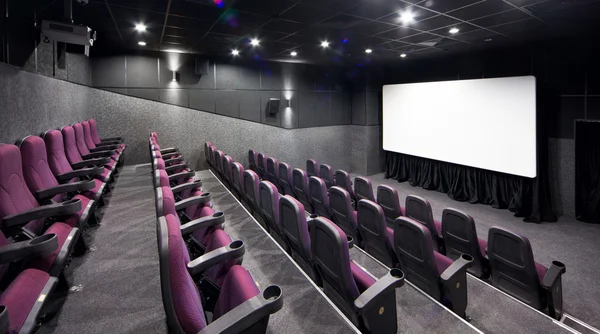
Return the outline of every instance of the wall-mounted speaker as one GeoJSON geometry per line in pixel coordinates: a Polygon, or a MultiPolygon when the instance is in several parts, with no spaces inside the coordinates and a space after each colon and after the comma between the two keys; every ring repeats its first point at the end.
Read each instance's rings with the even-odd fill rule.
{"type": "Polygon", "coordinates": [[[200,58],[196,58],[195,61],[195,74],[198,75],[207,75],[209,70],[209,61],[205,59],[200,58]]]}
{"type": "Polygon", "coordinates": [[[267,104],[267,111],[268,115],[272,117],[277,115],[276,114],[278,113],[280,104],[280,99],[278,98],[270,98],[267,104]]]}

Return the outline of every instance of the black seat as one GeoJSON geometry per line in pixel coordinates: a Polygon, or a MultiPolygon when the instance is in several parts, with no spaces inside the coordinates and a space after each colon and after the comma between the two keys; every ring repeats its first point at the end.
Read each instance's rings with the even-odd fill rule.
{"type": "Polygon", "coordinates": [[[386,223],[383,209],[375,202],[367,200],[361,200],[358,204],[357,224],[362,238],[362,248],[367,252],[389,267],[400,267],[393,248],[393,230],[385,225],[386,223]]]}
{"type": "Polygon", "coordinates": [[[312,204],[314,209],[314,213],[318,215],[326,218],[331,219],[329,197],[327,189],[325,183],[322,179],[313,176],[309,178],[308,187],[308,191],[309,199],[312,204]]]}
{"type": "Polygon", "coordinates": [[[321,179],[323,179],[328,189],[331,187],[336,185],[336,184],[331,166],[327,164],[321,164],[319,167],[319,175],[321,179]]]}
{"type": "Polygon", "coordinates": [[[296,196],[293,190],[292,183],[292,173],[293,169],[291,167],[288,163],[280,162],[279,165],[279,183],[282,189],[284,195],[290,195],[294,197],[296,196]]]}
{"type": "Polygon", "coordinates": [[[441,236],[442,227],[440,222],[434,220],[431,205],[428,201],[420,197],[412,195],[406,196],[405,213],[406,216],[422,224],[428,228],[432,239],[433,245],[438,252],[445,253],[441,236]]]}
{"type": "Polygon", "coordinates": [[[381,185],[377,187],[377,203],[380,205],[384,212],[386,221],[391,227],[396,218],[404,215],[404,208],[400,204],[399,197],[397,189],[394,188],[387,185],[381,185]]]}
{"type": "Polygon", "coordinates": [[[308,178],[307,172],[302,169],[296,168],[292,172],[292,185],[296,200],[297,199],[303,204],[305,209],[310,213],[314,213],[314,209],[309,197],[308,178]]]}
{"type": "Polygon", "coordinates": [[[358,226],[357,219],[357,214],[352,205],[350,194],[345,190],[339,187],[335,186],[329,189],[329,203],[332,220],[348,235],[354,239],[354,244],[361,245],[361,240],[362,240],[358,226]]]}
{"type": "Polygon", "coordinates": [[[355,178],[354,185],[354,190],[357,202],[363,199],[367,199],[375,202],[375,198],[373,193],[372,184],[370,180],[366,178],[359,176],[355,178]]]}

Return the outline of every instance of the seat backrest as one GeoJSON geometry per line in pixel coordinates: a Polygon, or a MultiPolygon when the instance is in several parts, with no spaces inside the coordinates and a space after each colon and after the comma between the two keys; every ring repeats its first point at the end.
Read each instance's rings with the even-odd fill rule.
{"type": "MultiPolygon", "coordinates": [[[[31,192],[28,188],[23,175],[21,155],[18,146],[7,144],[0,144],[0,190],[0,219],[0,223],[3,218],[39,207],[38,203],[31,192]]],[[[34,233],[39,233],[43,230],[44,219],[34,220],[24,226],[34,233]]]]}
{"type": "Polygon", "coordinates": [[[232,165],[232,180],[233,186],[240,194],[243,193],[244,186],[243,185],[243,180],[244,168],[242,164],[238,162],[234,162],[232,165]]]}
{"type": "Polygon", "coordinates": [[[91,130],[90,125],[88,121],[82,121],[81,124],[83,128],[84,140],[88,148],[94,148],[97,146],[96,145],[93,141],[91,134],[91,130]]]}
{"type": "Polygon", "coordinates": [[[175,198],[170,186],[163,186],[156,189],[156,212],[158,217],[163,216],[171,214],[174,215],[178,215],[175,206],[175,198]]]}
{"type": "Polygon", "coordinates": [[[209,160],[209,147],[213,144],[210,142],[205,142],[204,147],[204,155],[206,160],[209,160]]]}
{"type": "Polygon", "coordinates": [[[260,199],[259,194],[259,186],[260,180],[258,176],[254,171],[250,170],[245,170],[243,174],[244,187],[244,191],[247,199],[255,209],[258,209],[259,199],[260,199]]]}
{"type": "Polygon", "coordinates": [[[331,219],[330,212],[330,206],[328,193],[327,188],[324,181],[317,177],[313,176],[309,178],[308,189],[309,199],[313,206],[315,210],[315,214],[331,219]]]}
{"type": "Polygon", "coordinates": [[[430,234],[432,238],[433,246],[437,249],[439,248],[438,241],[437,243],[438,233],[434,221],[431,207],[430,202],[418,196],[412,195],[406,196],[405,213],[406,217],[411,218],[411,219],[420,223],[429,229],[430,234]]]}
{"type": "MultiPolygon", "coordinates": [[[[23,175],[26,183],[32,193],[42,190],[58,186],[59,184],[56,178],[52,173],[47,161],[47,154],[45,144],[42,138],[35,136],[28,136],[18,141],[16,145],[20,148],[23,168],[23,175]]],[[[63,199],[63,194],[59,194],[52,198],[52,199],[60,203],[63,199]]]]}
{"type": "MultiPolygon", "coordinates": [[[[237,264],[241,264],[242,260],[234,258],[219,262],[208,269],[204,272],[204,276],[212,281],[212,283],[219,287],[222,287],[223,281],[231,267],[237,264]]],[[[231,237],[222,229],[217,228],[212,233],[209,241],[206,246],[205,253],[207,253],[222,247],[230,245],[232,241],[231,237]]]]}
{"type": "Polygon", "coordinates": [[[224,160],[225,155],[223,151],[221,150],[217,150],[216,153],[216,163],[217,169],[220,173],[224,173],[223,158],[224,160]]]}
{"type": "Polygon", "coordinates": [[[76,136],[73,127],[67,125],[61,128],[61,132],[63,137],[65,152],[68,161],[72,164],[80,162],[83,160],[77,146],[76,140],[76,136]]]}
{"type": "Polygon", "coordinates": [[[302,257],[306,262],[310,262],[312,257],[311,252],[310,237],[304,207],[299,201],[288,195],[280,197],[280,221],[284,235],[289,242],[292,249],[302,257]]]}
{"type": "Polygon", "coordinates": [[[308,195],[308,177],[307,173],[303,169],[295,168],[292,172],[292,183],[293,189],[297,199],[304,205],[306,209],[310,210],[310,206],[311,206],[308,195]]]}
{"type": "Polygon", "coordinates": [[[354,301],[359,295],[359,291],[351,271],[347,237],[342,230],[326,218],[322,217],[317,217],[312,223],[310,234],[311,238],[311,250],[314,263],[324,283],[324,288],[333,299],[348,304],[353,305],[354,301]]]}
{"type": "Polygon", "coordinates": [[[260,178],[265,179],[266,177],[266,162],[267,158],[264,154],[260,153],[258,153],[257,158],[257,164],[258,176],[259,174],[260,178]]]}
{"type": "Polygon", "coordinates": [[[254,150],[250,149],[248,153],[248,157],[249,163],[248,168],[255,171],[257,170],[257,154],[254,150]]]}
{"type": "Polygon", "coordinates": [[[319,167],[319,175],[321,179],[323,179],[328,189],[331,187],[336,185],[331,166],[327,164],[321,164],[319,167]]]}
{"type": "Polygon", "coordinates": [[[162,298],[168,325],[172,332],[179,333],[196,333],[205,328],[207,324],[202,305],[201,296],[195,283],[187,269],[187,265],[190,261],[188,252],[180,231],[180,222],[176,215],[168,215],[158,218],[158,243],[162,298]]]}
{"type": "Polygon", "coordinates": [[[375,202],[374,194],[373,193],[372,183],[369,179],[362,177],[358,176],[355,178],[354,187],[355,194],[357,202],[363,199],[371,200],[375,202]]]}
{"type": "Polygon", "coordinates": [[[308,159],[306,163],[306,171],[309,177],[314,176],[320,177],[319,176],[319,170],[320,172],[319,163],[314,159],[308,159]]]}
{"type": "Polygon", "coordinates": [[[65,146],[63,141],[63,137],[61,132],[57,130],[49,130],[42,134],[43,139],[45,143],[47,152],[47,160],[51,170],[54,175],[58,175],[69,172],[73,171],[65,153],[65,146]]]}
{"type": "Polygon", "coordinates": [[[228,181],[231,181],[232,170],[231,170],[233,162],[233,158],[227,155],[223,157],[222,161],[223,173],[225,177],[228,181]]]}
{"type": "Polygon", "coordinates": [[[329,189],[329,200],[331,216],[334,223],[335,223],[344,231],[346,235],[352,236],[357,244],[359,244],[360,236],[356,219],[357,218],[356,213],[352,206],[350,195],[349,193],[340,187],[334,186],[329,189]]]}
{"type": "Polygon", "coordinates": [[[437,300],[441,300],[442,294],[437,266],[430,234],[426,227],[410,218],[406,217],[398,217],[394,224],[394,249],[406,278],[420,289],[437,300]]]}
{"type": "Polygon", "coordinates": [[[215,146],[211,145],[209,148],[209,161],[214,167],[215,163],[215,150],[216,152],[215,146]]]}
{"type": "Polygon", "coordinates": [[[524,302],[535,308],[540,309],[545,305],[541,284],[536,269],[536,265],[530,243],[527,238],[500,227],[495,226],[489,229],[488,236],[488,248],[487,253],[492,273],[492,284],[496,287],[514,296],[524,302]]]}
{"type": "Polygon", "coordinates": [[[381,185],[377,187],[377,203],[380,205],[384,212],[386,220],[388,224],[392,225],[396,218],[402,215],[402,210],[400,204],[399,197],[397,189],[391,187],[387,185],[381,185]]]}
{"type": "MultiPolygon", "coordinates": [[[[257,287],[254,279],[248,271],[243,267],[239,265],[232,266],[225,277],[220,294],[216,302],[213,314],[215,319],[219,318],[244,302],[258,295],[260,291],[257,287]]],[[[266,327],[268,323],[261,320],[256,322],[261,329],[257,329],[256,333],[262,333],[266,332],[266,327]]],[[[254,325],[251,329],[255,329],[254,325]]]]}
{"type": "Polygon", "coordinates": [[[375,202],[368,200],[362,200],[358,202],[357,211],[357,218],[358,226],[362,240],[362,246],[367,252],[375,257],[389,266],[393,265],[398,262],[393,252],[393,232],[387,226],[383,209],[375,202]]]}
{"type": "Polygon", "coordinates": [[[284,162],[280,162],[278,168],[278,175],[279,183],[282,188],[284,195],[290,195],[295,196],[292,186],[292,169],[289,164],[284,162]]]}
{"type": "Polygon", "coordinates": [[[348,191],[351,196],[352,200],[355,200],[355,196],[351,180],[349,173],[343,170],[337,170],[334,175],[335,179],[336,185],[348,191]]]}
{"type": "Polygon", "coordinates": [[[266,165],[267,179],[272,183],[277,186],[279,182],[279,167],[278,169],[279,164],[277,159],[272,157],[268,157],[267,160],[266,165]]]}
{"type": "Polygon", "coordinates": [[[96,120],[92,118],[90,120],[89,118],[90,130],[92,139],[96,145],[100,144],[101,143],[101,139],[98,132],[96,120]]]}
{"type": "Polygon", "coordinates": [[[75,133],[76,145],[78,150],[81,155],[85,155],[90,153],[89,149],[85,141],[84,136],[83,126],[79,123],[74,123],[72,127],[73,127],[75,133]]]}
{"type": "Polygon", "coordinates": [[[262,215],[265,219],[270,228],[280,235],[282,235],[282,229],[280,224],[279,215],[279,201],[280,197],[276,186],[268,181],[261,181],[259,185],[259,195],[260,199],[259,204],[260,211],[262,215]]]}
{"type": "Polygon", "coordinates": [[[484,270],[483,266],[484,260],[481,252],[474,219],[470,216],[461,211],[451,208],[445,208],[442,214],[442,235],[444,239],[445,248],[446,252],[446,256],[454,260],[458,259],[463,254],[468,254],[474,259],[468,271],[479,277],[483,275],[484,270]]]}

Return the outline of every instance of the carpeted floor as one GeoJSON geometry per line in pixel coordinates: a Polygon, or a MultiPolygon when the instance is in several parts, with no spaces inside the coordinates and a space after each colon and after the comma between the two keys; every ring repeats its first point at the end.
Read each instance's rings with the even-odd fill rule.
{"type": "MultiPolygon", "coordinates": [[[[441,219],[442,210],[447,207],[452,207],[463,211],[474,217],[476,223],[478,236],[483,239],[487,240],[488,229],[493,226],[501,226],[512,230],[528,237],[531,243],[535,259],[539,263],[549,266],[554,259],[566,264],[567,271],[563,276],[563,292],[565,307],[565,312],[595,327],[600,329],[600,290],[597,286],[597,276],[600,271],[600,261],[596,260],[600,252],[600,225],[588,224],[577,221],[569,217],[561,217],[558,222],[538,224],[523,222],[521,218],[514,217],[510,211],[495,209],[487,205],[458,202],[451,199],[445,194],[410,186],[407,182],[401,183],[391,179],[385,179],[383,174],[377,174],[368,177],[373,183],[374,193],[379,184],[388,184],[398,189],[402,206],[406,196],[412,194],[426,198],[431,202],[434,218],[441,219]]],[[[475,296],[476,292],[486,288],[483,283],[473,279],[469,279],[469,302],[472,307],[474,302],[471,295],[475,296]]],[[[487,301],[476,302],[478,309],[497,303],[499,299],[492,299],[487,301]]],[[[504,312],[513,313],[509,310],[497,312],[496,316],[502,317],[504,312]]]]}

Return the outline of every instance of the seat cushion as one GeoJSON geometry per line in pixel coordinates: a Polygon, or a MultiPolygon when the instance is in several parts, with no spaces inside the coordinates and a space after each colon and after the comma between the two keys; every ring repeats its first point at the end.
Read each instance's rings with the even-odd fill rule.
{"type": "Polygon", "coordinates": [[[91,189],[85,192],[85,194],[88,198],[93,199],[94,199],[96,195],[100,190],[104,183],[100,180],[96,179],[94,179],[94,184],[95,182],[94,188],[91,189]]]}
{"type": "MultiPolygon", "coordinates": [[[[85,210],[89,204],[91,200],[87,197],[79,194],[72,198],[73,200],[77,199],[81,201],[81,209],[76,213],[69,216],[64,222],[65,223],[73,227],[79,227],[79,221],[80,223],[82,216],[87,213],[85,213],[85,210]]],[[[88,216],[90,212],[88,212],[87,214],[88,216]]],[[[84,217],[85,220],[88,217],[84,217]]]]}
{"type": "Polygon", "coordinates": [[[99,179],[102,181],[106,182],[110,179],[111,173],[110,169],[106,168],[104,168],[104,172],[98,176],[98,180],[99,179]]]}
{"type": "Polygon", "coordinates": [[[535,264],[536,270],[540,283],[542,283],[543,279],[546,274],[548,270],[546,267],[536,262],[535,264]]]}
{"type": "Polygon", "coordinates": [[[480,239],[478,239],[478,243],[479,243],[480,250],[482,257],[486,257],[487,254],[486,251],[488,245],[487,241],[480,239]]]}
{"type": "Polygon", "coordinates": [[[434,251],[434,256],[439,276],[440,275],[454,262],[449,258],[441,254],[436,251],[434,251]]]}
{"type": "Polygon", "coordinates": [[[237,265],[231,268],[226,276],[220,293],[214,309],[214,318],[217,319],[242,303],[258,295],[261,291],[257,288],[253,279],[247,270],[241,266],[237,265]]]}
{"type": "Polygon", "coordinates": [[[350,261],[350,265],[352,274],[357,287],[360,293],[362,293],[376,282],[376,280],[357,265],[354,261],[350,261]]]}
{"type": "Polygon", "coordinates": [[[49,254],[41,258],[36,259],[28,262],[28,267],[37,269],[48,272],[52,267],[58,255],[65,244],[72,242],[76,240],[67,240],[73,228],[65,223],[58,222],[51,225],[46,231],[43,235],[52,234],[57,234],[58,248],[49,254]]]}
{"type": "Polygon", "coordinates": [[[14,279],[0,297],[0,305],[6,306],[9,312],[9,328],[8,333],[19,333],[21,328],[50,278],[49,274],[44,271],[36,269],[26,269],[14,279]]]}
{"type": "MultiPolygon", "coordinates": [[[[207,270],[204,274],[209,279],[218,286],[221,287],[226,275],[231,267],[237,263],[237,259],[232,259],[225,261],[223,261],[213,266],[207,270]]],[[[224,231],[220,229],[215,229],[212,235],[211,240],[207,243],[206,252],[210,252],[216,249],[229,245],[232,241],[228,234],[224,231]]]]}

